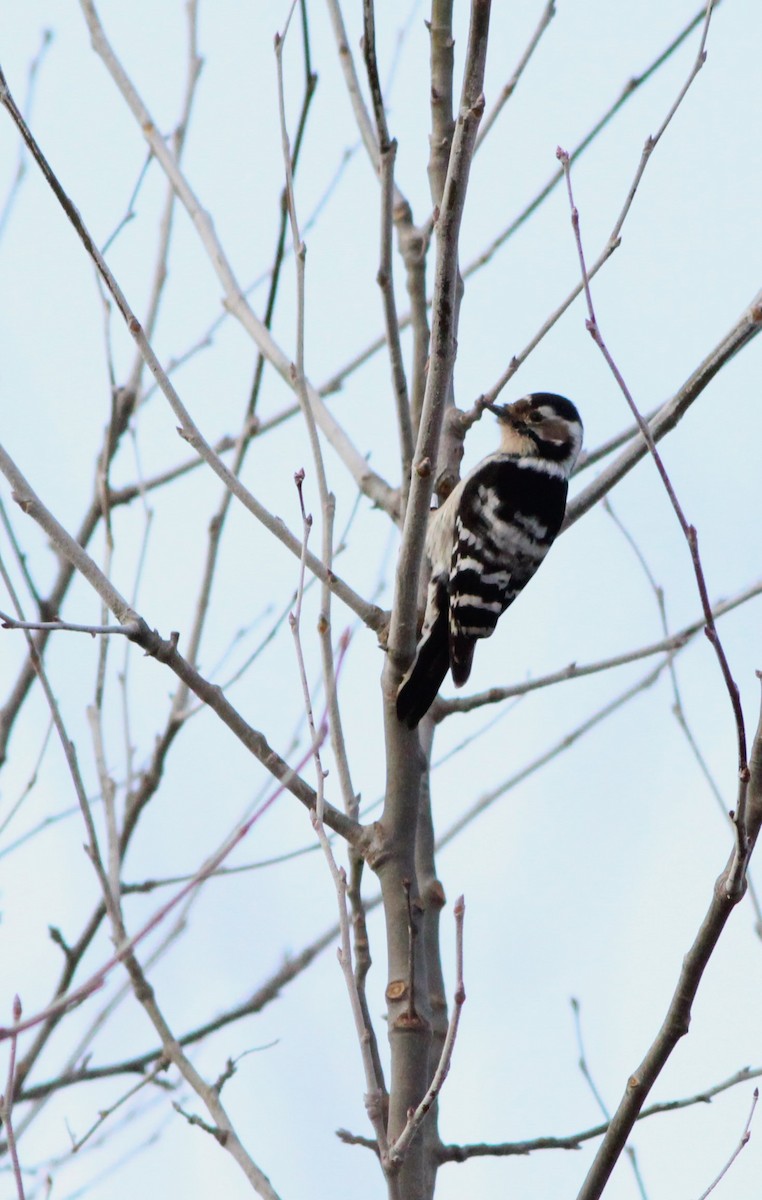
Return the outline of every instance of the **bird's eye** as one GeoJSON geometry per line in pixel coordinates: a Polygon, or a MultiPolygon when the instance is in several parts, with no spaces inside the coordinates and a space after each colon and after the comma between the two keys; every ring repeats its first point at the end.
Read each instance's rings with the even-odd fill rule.
{"type": "Polygon", "coordinates": [[[543,413],[536,411],[529,414],[529,421],[534,424],[538,424],[543,422],[544,418],[543,413]]]}

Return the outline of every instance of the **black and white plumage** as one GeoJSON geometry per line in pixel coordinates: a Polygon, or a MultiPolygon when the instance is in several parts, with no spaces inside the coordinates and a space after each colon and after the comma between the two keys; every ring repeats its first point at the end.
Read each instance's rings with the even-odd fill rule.
{"type": "Polygon", "coordinates": [[[449,667],[455,686],[463,686],[470,674],[476,640],[491,636],[499,618],[537,570],[558,533],[564,517],[569,478],[581,448],[583,429],[578,410],[567,398],[551,393],[533,393],[510,405],[489,406],[500,421],[501,448],[481,461],[456,487],[444,503],[431,515],[426,541],[426,552],[431,568],[425,617],[415,660],[396,695],[398,720],[414,729],[433,702],[449,667]]]}

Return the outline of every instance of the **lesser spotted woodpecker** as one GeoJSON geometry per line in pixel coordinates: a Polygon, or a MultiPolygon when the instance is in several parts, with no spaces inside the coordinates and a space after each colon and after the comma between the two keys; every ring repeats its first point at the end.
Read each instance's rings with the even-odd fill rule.
{"type": "Polygon", "coordinates": [[[488,406],[497,415],[501,431],[501,448],[481,461],[455,488],[442,505],[432,513],[426,539],[426,553],[431,569],[425,616],[415,661],[400,687],[396,701],[398,718],[410,728],[415,728],[433,702],[449,668],[456,686],[462,686],[469,678],[476,640],[491,636],[499,617],[534,575],[558,533],[564,517],[569,478],[581,448],[583,429],[578,410],[567,398],[551,393],[533,393],[512,404],[488,406]]]}

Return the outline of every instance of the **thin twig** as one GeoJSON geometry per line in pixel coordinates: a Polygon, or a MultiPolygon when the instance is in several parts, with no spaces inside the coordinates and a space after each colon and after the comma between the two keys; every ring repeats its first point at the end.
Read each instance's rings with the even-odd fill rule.
{"type": "Polygon", "coordinates": [[[363,0],[363,49],[375,116],[379,149],[379,174],[381,183],[380,224],[380,262],[377,281],[381,290],[399,434],[403,494],[406,494],[411,469],[414,445],[408,391],[401,346],[399,322],[394,290],[393,271],[392,234],[394,219],[394,171],[397,143],[390,138],[378,70],[376,55],[374,1],[363,0]]]}
{"type": "MultiPolygon", "coordinates": [[[[704,616],[674,633],[660,640],[611,657],[586,664],[573,663],[552,673],[512,685],[494,687],[465,697],[455,697],[437,700],[433,719],[438,722],[453,713],[462,713],[529,693],[559,683],[610,670],[657,654],[678,651],[685,647],[693,637],[705,628],[704,616]]],[[[762,581],[758,581],[730,599],[716,603],[712,609],[715,620],[739,607],[762,593],[762,581]]]]}
{"type": "MultiPolygon", "coordinates": [[[[194,422],[159,361],[140,323],[74,206],[62,187],[14,103],[0,69],[0,101],[6,108],[21,131],[47,182],[55,194],[116,303],[144,359],[181,424],[180,434],[199,454],[252,514],[280,541],[298,557],[301,551],[301,542],[249,492],[222,461],[207,442],[194,422]]],[[[324,568],[317,559],[310,555],[307,566],[359,614],[370,616],[369,606],[345,584],[324,568]]],[[[362,457],[362,468],[356,465],[360,475],[367,480],[373,474],[362,457]]],[[[310,393],[310,410],[317,412],[314,398],[310,393]]],[[[271,341],[269,333],[262,326],[267,346],[271,341]]],[[[291,364],[285,367],[287,377],[291,382],[291,364]]],[[[165,157],[167,152],[163,140],[159,139],[165,157]]],[[[387,499],[390,504],[391,489],[387,489],[387,499]]],[[[89,0],[80,0],[89,9],[89,0]]],[[[179,171],[176,161],[172,159],[175,170],[179,171]]],[[[375,498],[381,503],[380,493],[375,498]]]]}
{"type": "Polygon", "coordinates": [[[577,725],[566,735],[510,777],[482,794],[437,840],[437,850],[448,844],[479,815],[505,794],[547,763],[569,748],[588,732],[640,693],[654,684],[668,665],[668,656],[636,683],[622,692],[588,718],[577,725]]]}
{"type": "Polygon", "coordinates": [[[240,1168],[253,1189],[266,1200],[279,1200],[278,1194],[267,1177],[250,1156],[241,1141],[215,1088],[207,1083],[180,1048],[157,1002],[153,988],[149,984],[132,950],[125,954],[124,964],[129,974],[136,996],[160,1037],[166,1057],[177,1069],[205,1106],[214,1124],[210,1126],[199,1118],[198,1122],[215,1135],[218,1142],[231,1156],[240,1168]]]}
{"type": "Polygon", "coordinates": [[[107,875],[113,904],[119,904],[121,869],[120,841],[115,801],[116,793],[116,785],[107,768],[103,737],[102,718],[102,707],[98,705],[90,705],[86,711],[93,741],[94,755],[105,814],[107,849],[107,875]]]}
{"type": "MultiPolygon", "coordinates": [[[[243,1002],[179,1036],[177,1040],[182,1047],[196,1045],[214,1033],[246,1017],[260,1012],[278,997],[285,986],[298,976],[328,947],[335,944],[340,935],[339,924],[334,924],[297,954],[287,959],[278,970],[243,1002]]],[[[143,1073],[163,1057],[162,1047],[155,1047],[148,1051],[131,1058],[98,1066],[80,1061],[52,1079],[24,1088],[18,1099],[30,1101],[82,1082],[128,1074],[143,1073]]]]}
{"type": "MultiPolygon", "coordinates": [[[[195,27],[197,8],[196,0],[187,4],[189,32],[189,68],[183,112],[172,140],[175,160],[179,161],[201,64],[196,48],[195,27]]],[[[170,179],[166,207],[163,219],[152,293],[144,328],[149,340],[154,324],[161,292],[167,278],[166,263],[175,190],[170,179]]],[[[23,667],[7,702],[0,713],[0,762],[5,759],[7,744],[17,716],[36,676],[28,661],[23,667]]],[[[119,390],[118,404],[120,415],[119,430],[123,433],[137,400],[144,363],[139,351],[127,385],[119,390]]],[[[73,567],[64,559],[59,569],[58,576],[49,594],[39,605],[40,616],[45,620],[58,613],[73,576],[73,567]]],[[[76,540],[84,547],[88,544],[101,516],[101,510],[97,500],[91,504],[80,525],[76,540]]],[[[196,458],[193,463],[168,472],[145,485],[150,488],[170,479],[204,460],[196,458]]],[[[128,502],[136,492],[130,488],[122,489],[109,499],[110,506],[128,502]]],[[[0,102],[7,107],[14,102],[0,73],[0,102]]],[[[35,649],[42,654],[49,633],[42,630],[35,640],[35,649]]],[[[236,445],[235,439],[224,439],[214,449],[219,453],[236,445]]],[[[280,417],[262,425],[262,430],[278,424],[280,417]]],[[[378,610],[379,628],[383,625],[384,617],[378,610]]],[[[296,553],[298,543],[293,542],[296,553]]],[[[114,428],[109,431],[110,440],[114,428]]]]}
{"type": "MultiPolygon", "coordinates": [[[[53,729],[53,724],[50,720],[45,731],[39,751],[28,780],[15,802],[11,803],[0,824],[0,837],[4,833],[38,782],[39,771],[46,751],[50,741],[50,737],[53,729]]],[[[9,852],[10,846],[5,846],[0,853],[0,858],[9,852]]]]}
{"type": "Polygon", "coordinates": [[[374,170],[378,172],[378,147],[372,123],[363,99],[358,76],[355,66],[338,0],[327,0],[327,5],[339,56],[339,61],[355,119],[361,139],[374,170]]]}
{"type": "Polygon", "coordinates": [[[135,633],[134,627],[130,625],[91,625],[74,623],[61,620],[53,621],[24,621],[16,619],[0,610],[0,627],[10,630],[45,631],[51,632],[56,631],[67,632],[86,633],[93,637],[97,636],[118,635],[129,637],[135,633]]]}
{"type": "MultiPolygon", "coordinates": [[[[728,818],[728,807],[718,785],[711,772],[688,722],[683,702],[674,659],[670,665],[670,677],[674,696],[673,713],[685,737],[692,754],[716,801],[724,818],[728,818]]],[[[654,594],[664,635],[669,638],[669,632],[664,591],[656,582],[643,552],[630,532],[613,509],[608,499],[604,499],[603,506],[631,548],[654,594]]],[[[758,933],[762,932],[762,908],[750,877],[747,881],[748,893],[757,917],[756,927],[758,933]]],[[[713,618],[717,617],[717,609],[713,608],[713,618]]],[[[705,628],[703,620],[696,628],[705,628]]]]}
{"type": "MultiPolygon", "coordinates": [[[[703,5],[674,38],[641,73],[628,78],[617,98],[570,153],[570,158],[573,163],[595,140],[632,96],[664,65],[697,26],[705,19],[706,9],[703,5]]],[[[546,184],[510,224],[474,259],[461,269],[464,282],[490,261],[500,247],[525,224],[563,179],[563,170],[557,169],[546,184]]],[[[320,393],[324,396],[341,389],[346,379],[386,346],[383,333],[321,385],[320,393]]],[[[511,373],[515,373],[518,366],[545,335],[582,291],[578,285],[555,311],[525,349],[512,360],[516,364],[511,373]]],[[[408,311],[400,316],[400,329],[408,328],[414,315],[408,311]]],[[[604,262],[613,250],[606,248],[604,262]]],[[[430,296],[425,302],[428,307],[433,302],[430,296]]]]}
{"type": "Polygon", "coordinates": [[[0,498],[0,520],[5,530],[19,568],[30,595],[37,610],[41,612],[42,604],[40,593],[29,571],[27,556],[20,546],[5,506],[0,498]]]}
{"type": "Polygon", "coordinates": [[[312,520],[305,510],[302,491],[304,472],[298,472],[295,478],[302,513],[304,549],[301,563],[295,608],[290,622],[293,634],[303,694],[304,705],[313,745],[312,750],[315,765],[317,799],[312,818],[313,826],[327,862],[336,892],[339,918],[340,942],[338,958],[345,980],[361,1052],[367,1087],[366,1106],[382,1155],[387,1155],[385,1122],[386,1098],[382,1081],[376,1073],[377,1058],[371,1051],[372,1040],[366,1024],[366,1009],[362,1004],[353,968],[349,918],[347,906],[347,887],[346,872],[338,867],[324,827],[323,818],[324,805],[323,792],[325,774],[320,756],[318,735],[314,722],[312,702],[304,661],[300,630],[301,608],[304,585],[304,561],[312,520]]]}
{"type": "Polygon", "coordinates": [[[643,1104],[680,1039],[688,1033],[693,1005],[705,970],[732,912],[742,899],[744,888],[735,886],[736,879],[742,881],[762,825],[762,712],[752,746],[748,800],[745,810],[745,849],[742,855],[737,841],[722,872],[714,885],[706,914],[688,952],[684,957],[673,994],[661,1027],[642,1061],[630,1075],[622,1098],[576,1200],[599,1200],[624,1147],[643,1104]]]}
{"type": "Polygon", "coordinates": [[[77,1138],[70,1149],[73,1154],[79,1152],[83,1147],[94,1135],[101,1126],[120,1108],[148,1085],[155,1082],[160,1074],[166,1070],[168,1064],[161,1058],[157,1065],[141,1080],[125,1092],[107,1108],[99,1111],[97,1118],[81,1137],[77,1138]]]}
{"type": "MultiPolygon", "coordinates": [[[[586,1142],[603,1136],[608,1128],[608,1123],[601,1124],[566,1136],[547,1136],[516,1142],[442,1145],[439,1158],[441,1162],[463,1163],[478,1157],[504,1157],[523,1156],[543,1150],[578,1150],[586,1142]]],[[[756,1068],[744,1068],[726,1080],[692,1096],[650,1105],[638,1114],[637,1121],[642,1121],[652,1116],[710,1103],[715,1097],[732,1088],[762,1075],[762,1067],[756,1068]]],[[[364,1144],[360,1139],[351,1138],[353,1143],[364,1144]]],[[[349,1137],[342,1136],[342,1140],[349,1141],[349,1137]]]]}
{"type": "MultiPolygon", "coordinates": [[[[762,290],[757,292],[728,332],[704,358],[675,393],[647,422],[654,441],[658,442],[674,429],[715,376],[745,347],[757,336],[762,328],[762,290]]],[[[639,429],[631,444],[589,485],[574,497],[567,507],[564,530],[581,518],[649,453],[647,443],[639,429]]]]}
{"type": "MultiPolygon", "coordinates": [[[[583,289],[588,293],[585,281],[593,278],[621,243],[622,230],[631,208],[652,153],[668,127],[705,60],[705,44],[714,0],[709,0],[704,12],[704,25],[698,51],[689,74],[656,134],[648,137],[622,207],[602,251],[592,265],[587,269],[586,276],[547,320],[526,348],[512,358],[507,368],[493,386],[483,395],[489,403],[494,403],[502,390],[531,352],[583,289]]],[[[570,154],[559,149],[557,156],[561,162],[561,175],[567,179],[568,186],[570,164],[577,152],[570,154]]]]}
{"type": "MultiPolygon", "coordinates": [[[[202,636],[209,612],[212,590],[223,534],[233,498],[232,492],[225,486],[216,512],[210,521],[205,562],[188,645],[187,658],[196,665],[202,636]]],[[[264,431],[263,424],[255,417],[266,361],[262,352],[258,350],[252,385],[239,434],[231,443],[235,453],[230,469],[233,475],[239,478],[252,439],[264,431]]],[[[317,85],[317,76],[312,72],[308,25],[305,4],[305,0],[301,0],[305,78],[305,86],[295,141],[290,163],[292,177],[295,173],[312,99],[317,85]]],[[[271,330],[286,249],[286,234],[289,218],[284,195],[279,206],[279,228],[273,262],[269,275],[269,288],[263,319],[266,329],[271,330]]],[[[188,689],[182,684],[175,694],[173,710],[178,716],[187,709],[188,689]]]]}
{"type": "MultiPolygon", "coordinates": [[[[35,652],[30,630],[23,630],[34,668],[40,682],[54,728],[58,736],[83,819],[87,835],[86,850],[97,876],[108,911],[109,902],[106,896],[111,894],[108,881],[108,876],[103,864],[94,822],[78,763],[76,748],[66,729],[59,706],[41,660],[35,652]]],[[[0,574],[20,620],[23,616],[20,602],[4,564],[0,558],[0,574]]]]}
{"type": "MultiPolygon", "coordinates": [[[[16,1079],[16,1060],[17,1036],[10,1037],[9,1059],[5,1093],[0,1098],[0,1118],[4,1127],[10,1156],[18,1200],[25,1200],[23,1181],[12,1117],[16,1079]]],[[[22,1014],[22,1008],[20,998],[16,995],[13,1001],[13,1023],[17,1026],[22,1014]]]]}
{"type": "MultiPolygon", "coordinates": [[[[323,586],[321,590],[321,610],[318,624],[327,708],[327,714],[332,746],[337,763],[345,810],[350,813],[354,806],[352,785],[337,693],[336,666],[334,658],[331,624],[332,590],[326,583],[333,575],[333,548],[336,499],[329,488],[323,454],[306,378],[304,353],[305,335],[305,264],[306,248],[301,237],[295,199],[292,159],[286,122],[282,59],[286,30],[275,40],[281,137],[286,183],[285,189],[287,210],[291,227],[296,273],[297,310],[296,341],[296,361],[293,368],[294,386],[307,428],[317,480],[322,516],[321,560],[324,571],[323,586]]],[[[298,485],[300,504],[304,521],[305,513],[302,489],[303,475],[298,485]]],[[[307,551],[306,531],[302,547],[302,571],[307,551]]],[[[323,820],[321,790],[318,786],[319,819],[323,820]]],[[[346,649],[347,640],[342,638],[342,655],[346,649]]],[[[304,579],[300,577],[300,586],[303,593],[304,579]]]]}
{"type": "MultiPolygon", "coordinates": [[[[135,612],[93,561],[41,502],[12,459],[0,446],[0,469],[12,485],[14,499],[48,534],[58,548],[76,567],[116,616],[133,629],[130,640],[141,646],[147,654],[168,666],[205,703],[215,712],[255,757],[309,808],[314,806],[314,793],[272,748],[263,734],[251,727],[230,703],[219,688],[212,685],[179,654],[177,647],[178,636],[175,632],[166,641],[135,612]]],[[[328,804],[325,815],[326,823],[338,831],[337,826],[351,837],[362,840],[359,827],[334,806],[328,804]]]]}
{"type": "MultiPolygon", "coordinates": [[[[576,463],[572,474],[574,478],[612,453],[631,442],[640,433],[637,424],[633,423],[623,430],[600,443],[593,449],[583,449],[576,463]]],[[[660,410],[656,408],[645,414],[647,422],[651,423],[660,410]]]]}
{"type": "Polygon", "coordinates": [[[759,1088],[754,1088],[752,1103],[742,1136],[730,1158],[714,1181],[710,1185],[700,1196],[698,1200],[705,1200],[727,1174],[735,1161],[749,1142],[751,1134],[751,1126],[759,1096],[759,1088]]]}
{"type": "MultiPolygon", "coordinates": [[[[84,1032],[70,1049],[66,1059],[58,1068],[54,1083],[59,1080],[72,1082],[72,1075],[84,1064],[89,1064],[93,1040],[106,1023],[126,1000],[133,997],[133,988],[128,976],[116,986],[107,1000],[90,1020],[84,1032]]],[[[187,897],[172,925],[146,956],[144,967],[145,973],[151,971],[186,928],[189,911],[201,894],[198,889],[187,897]]],[[[22,1127],[27,1129],[40,1113],[58,1088],[36,1088],[37,1094],[25,1116],[22,1127]]],[[[163,1081],[157,1085],[161,1089],[169,1089],[173,1086],[163,1081]]],[[[169,1064],[163,1055],[159,1054],[164,1071],[169,1064]]],[[[123,886],[122,895],[128,894],[123,886]]]]}
{"type": "MultiPolygon", "coordinates": [[[[306,0],[300,0],[304,65],[304,90],[290,162],[292,178],[296,175],[297,168],[311,104],[316,91],[318,78],[312,69],[312,64],[306,0]]],[[[285,189],[279,207],[279,226],[273,262],[269,272],[269,289],[262,322],[267,329],[271,330],[282,269],[287,255],[286,234],[290,218],[286,201],[285,189]]],[[[252,418],[257,408],[266,359],[262,353],[258,351],[251,391],[247,411],[252,418]]],[[[314,211],[305,228],[310,228],[315,216],[314,211]]],[[[299,411],[298,404],[293,411],[299,411]]]]}
{"type": "MultiPolygon", "coordinates": [[[[48,1007],[10,1028],[0,1027],[0,1042],[40,1023],[52,1015],[65,1011],[79,1004],[102,986],[105,980],[118,963],[122,962],[146,936],[162,923],[175,908],[202,883],[215,872],[218,867],[244,839],[259,820],[290,784],[285,779],[258,807],[254,812],[234,830],[176,894],[152,914],[136,933],[127,938],[126,932],[118,941],[117,952],[79,987],[63,995],[59,994],[48,1007]]],[[[94,828],[85,796],[84,811],[92,845],[90,856],[97,868],[100,861],[94,828]]],[[[105,871],[100,866],[99,878],[106,907],[108,911],[111,895],[105,871]]],[[[79,792],[84,793],[72,749],[70,755],[72,762],[71,772],[79,792]]],[[[312,746],[303,759],[294,770],[294,775],[313,754],[312,746]]],[[[112,904],[114,919],[118,924],[120,918],[112,904]]],[[[325,716],[321,721],[321,729],[326,725],[325,716]]]]}
{"type": "MultiPolygon", "coordinates": [[[[93,0],[80,0],[95,51],[99,54],[133,115],[161,167],[171,181],[182,204],[186,209],[225,293],[225,304],[288,386],[294,387],[291,359],[280,347],[250,306],[215,230],[212,220],[191,187],[176,158],[166,144],[150,114],[107,39],[93,0]]],[[[307,383],[310,407],[317,422],[359,487],[388,513],[395,513],[397,508],[397,493],[370,466],[326,407],[316,390],[307,383]]],[[[119,290],[119,299],[105,275],[104,279],[125,318],[128,328],[173,410],[187,429],[178,409],[179,397],[140,331],[119,290]]],[[[48,181],[63,204],[60,187],[39,149],[35,148],[33,152],[48,181]]],[[[83,222],[74,220],[70,203],[64,207],[102,275],[105,264],[93,255],[93,249],[82,236],[83,222]]],[[[18,122],[23,120],[13,104],[12,115],[28,143],[31,137],[18,122]]]]}
{"type": "Polygon", "coordinates": [[[547,0],[537,25],[518,63],[509,79],[501,89],[497,99],[490,110],[485,115],[477,137],[475,150],[478,151],[484,140],[500,115],[504,107],[513,94],[523,73],[536,49],[543,35],[556,13],[556,0],[547,0]]]}
{"type": "MultiPolygon", "coordinates": [[[[16,169],[0,213],[0,239],[2,239],[21,188],[28,162],[26,149],[22,141],[20,145],[16,169]]],[[[29,66],[27,77],[27,89],[23,108],[27,121],[31,116],[39,72],[47,52],[53,41],[53,32],[49,29],[44,29],[42,35],[40,46],[29,66]]]]}
{"type": "MultiPolygon", "coordinates": [[[[579,1056],[578,1063],[579,1068],[606,1122],[610,1124],[611,1114],[595,1082],[588,1064],[582,1031],[580,1003],[575,997],[570,1000],[572,1010],[579,1056]]],[[[635,1147],[628,1143],[625,1147],[625,1152],[629,1158],[637,1186],[642,1200],[648,1200],[644,1182],[640,1170],[635,1147]]]]}
{"type": "Polygon", "coordinates": [[[322,825],[325,805],[324,784],[326,773],[322,765],[319,748],[327,730],[322,729],[320,736],[315,725],[313,708],[301,641],[301,616],[305,577],[305,558],[309,535],[312,525],[312,516],[305,511],[302,488],[304,477],[304,471],[300,471],[295,474],[295,482],[298,492],[303,524],[303,542],[304,550],[300,564],[295,606],[289,620],[295,644],[304,704],[316,774],[316,795],[315,814],[322,825]]]}
{"type": "MultiPolygon", "coordinates": [[[[735,823],[741,860],[745,853],[745,829],[744,812],[748,772],[746,736],[738,686],[734,679],[715,625],[705,577],[700,557],[696,529],[687,520],[656,445],[649,426],[642,416],[626,383],[602,336],[594,308],[580,231],[579,214],[574,202],[568,154],[559,148],[558,155],[565,172],[574,234],[579,257],[583,284],[588,310],[587,328],[603,356],[622,391],[647,445],[687,543],[706,622],[706,633],[717,657],[733,711],[737,737],[739,788],[735,823]]],[[[705,58],[704,47],[712,5],[711,0],[707,7],[707,17],[699,53],[692,73],[653,141],[654,146],[662,134],[705,58]]]]}

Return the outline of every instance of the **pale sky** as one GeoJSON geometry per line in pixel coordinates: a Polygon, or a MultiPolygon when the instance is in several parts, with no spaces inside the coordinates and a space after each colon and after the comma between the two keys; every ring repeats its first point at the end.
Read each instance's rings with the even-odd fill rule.
{"type": "MultiPolygon", "coordinates": [[[[445,1142],[498,1141],[574,1133],[601,1119],[581,1072],[569,998],[579,998],[590,1071],[612,1110],[660,1025],[679,971],[732,845],[730,828],[672,712],[676,696],[666,669],[654,684],[495,802],[441,853],[444,965],[451,999],[453,980],[452,901],[466,894],[466,1006],[440,1113],[445,1142]]],[[[671,397],[737,320],[762,285],[761,8],[750,0],[723,0],[710,23],[706,62],[648,164],[616,252],[592,284],[601,331],[643,413],[671,397]]],[[[0,440],[58,519],[74,533],[88,504],[111,397],[103,309],[92,266],[37,169],[28,161],[0,240],[0,440]]],[[[338,1126],[369,1137],[362,1070],[343,983],[332,947],[260,1014],[228,1027],[193,1057],[210,1080],[249,1049],[223,1094],[248,1149],[284,1200],[352,1200],[386,1194],[370,1152],[338,1143],[338,1126]]],[[[562,0],[515,94],[475,158],[461,240],[464,267],[484,251],[557,171],[556,146],[572,150],[619,95],[662,51],[696,10],[683,0],[627,6],[562,0]]],[[[273,38],[286,22],[287,3],[200,2],[199,51],[204,59],[183,166],[243,286],[262,315],[283,182],[273,38]]],[[[324,3],[312,0],[309,27],[317,87],[295,189],[307,249],[305,371],[319,387],[384,331],[378,285],[378,186],[358,139],[324,3]]],[[[147,156],[143,137],[90,44],[78,4],[0,2],[0,64],[22,108],[30,64],[49,28],[29,121],[43,151],[100,247],[122,223],[147,156]]],[[[2,825],[33,775],[49,718],[35,694],[18,722],[0,794],[2,893],[0,1023],[8,1023],[15,992],[29,1014],[46,1003],[62,962],[47,925],[75,940],[99,895],[76,812],[11,851],[18,838],[76,803],[59,747],[52,744],[17,815],[2,825]]],[[[472,691],[631,651],[663,637],[655,591],[622,531],[600,505],[560,539],[535,582],[476,655],[472,691]]],[[[244,999],[335,920],[336,900],[324,861],[315,853],[209,884],[194,905],[189,929],[150,976],[178,1033],[244,999]]],[[[697,529],[710,598],[731,598],[762,579],[760,339],[721,372],[661,448],[680,502],[697,529]]],[[[250,1196],[245,1178],[211,1138],[173,1113],[171,1098],[197,1112],[193,1096],[159,1094],[104,1147],[72,1158],[67,1149],[132,1082],[70,1087],[49,1103],[19,1141],[25,1168],[55,1159],[53,1197],[250,1196]]],[[[464,409],[497,379],[579,280],[565,189],[557,187],[531,220],[465,284],[454,394],[464,409]]],[[[439,834],[663,661],[654,657],[445,722],[436,737],[433,810],[439,834]],[[494,727],[448,756],[500,714],[494,727]]],[[[264,772],[206,712],[184,732],[124,868],[127,881],[192,873],[272,784],[264,772]]],[[[185,213],[178,210],[154,349],[166,367],[210,337],[171,378],[209,442],[238,431],[254,368],[255,345],[222,307],[222,288],[185,213]]],[[[114,582],[153,627],[188,644],[218,481],[199,470],[176,488],[156,491],[144,570],[135,583],[146,520],[140,507],[115,514],[114,582]]],[[[692,1024],[651,1099],[687,1097],[761,1062],[762,947],[748,900],[734,913],[700,990],[692,1024]]],[[[223,684],[291,601],[297,562],[234,504],[199,667],[223,684]]],[[[626,105],[572,170],[588,262],[599,254],[623,206],[647,137],[657,131],[688,77],[700,29],[626,105]]],[[[634,1137],[648,1197],[698,1198],[732,1154],[750,1109],[753,1083],[742,1084],[705,1106],[643,1122],[634,1137]]],[[[428,218],[428,42],[424,5],[377,5],[379,55],[400,186],[420,224],[428,218]]],[[[534,352],[500,398],[543,389],[570,395],[582,413],[589,451],[631,423],[623,396],[587,332],[578,300],[534,352]]],[[[99,6],[108,35],[158,127],[170,135],[182,109],[187,63],[184,4],[136,2],[99,6]]],[[[671,633],[700,616],[688,551],[653,465],[644,461],[609,497],[663,595],[671,633]]],[[[368,811],[384,789],[377,641],[337,602],[333,629],[354,629],[339,685],[354,783],[368,811]]],[[[574,1198],[596,1144],[577,1152],[551,1151],[442,1168],[436,1197],[574,1198]]],[[[686,717],[727,811],[735,802],[735,733],[712,648],[701,635],[674,660],[686,717]]],[[[382,352],[349,376],[329,406],[376,471],[397,487],[399,466],[388,362],[382,352]]],[[[302,711],[288,627],[228,695],[286,758],[302,711]]],[[[294,418],[254,445],[242,478],[298,534],[293,472],[305,466],[307,504],[319,506],[307,435],[294,418]]],[[[144,318],[166,188],[155,162],[106,258],[135,311],[144,318]]],[[[86,711],[94,696],[98,643],[60,633],[47,662],[91,794],[99,787],[86,711]]],[[[192,456],[164,398],[154,392],[113,463],[114,486],[149,477],[192,456]]],[[[339,570],[361,595],[390,606],[396,538],[386,517],[361,500],[339,570]]],[[[176,681],[137,650],[128,657],[133,771],[144,769],[176,681]]],[[[762,644],[759,597],[719,623],[751,736],[757,720],[762,644]]],[[[312,827],[293,796],[281,796],[230,861],[251,864],[313,845],[312,827]]],[[[519,60],[543,6],[495,3],[486,86],[487,112],[519,60]]],[[[155,1045],[155,1034],[133,1006],[94,1040],[92,1063],[112,1062],[155,1045]]],[[[43,593],[58,567],[46,540],[12,502],[3,480],[0,495],[43,593]]],[[[117,978],[73,1015],[33,1080],[53,1076],[122,980],[117,978]]],[[[112,644],[107,756],[115,778],[127,777],[120,685],[125,646],[112,644]]],[[[716,1195],[753,1200],[762,1171],[758,1125],[716,1195]]],[[[370,1008],[384,1052],[384,935],[378,911],[371,918],[370,1008]]],[[[285,353],[295,356],[294,272],[287,263],[273,333],[285,353]]],[[[301,100],[302,66],[296,25],[286,45],[286,105],[292,132],[301,100]]],[[[357,497],[350,477],[331,449],[325,455],[341,531],[357,497]]],[[[0,204],[11,188],[20,149],[6,112],[0,121],[0,204]]],[[[5,703],[24,651],[21,633],[1,632],[0,703],[5,703]]],[[[114,312],[108,338],[117,383],[123,383],[135,359],[133,344],[114,312]]],[[[61,613],[68,621],[100,622],[98,598],[80,581],[61,613]]],[[[273,371],[266,371],[258,412],[266,421],[294,400],[273,371]]],[[[466,468],[493,447],[492,421],[485,418],[466,440],[466,468]]],[[[642,1194],[623,1160],[605,1200],[634,1200],[642,1194]]],[[[171,892],[131,897],[127,915],[137,928],[171,892]]],[[[467,6],[456,3],[456,87],[466,40],[467,6]]],[[[350,45],[358,56],[360,6],[345,4],[350,45]]],[[[106,932],[85,962],[94,971],[111,952],[106,932]]],[[[316,638],[305,646],[312,678],[320,677],[316,638]]],[[[395,260],[398,307],[408,308],[400,261],[395,260]]],[[[0,544],[17,584],[21,578],[3,531],[0,544]]],[[[11,1175],[0,1175],[0,1200],[15,1195],[11,1175]]],[[[45,1195],[41,1174],[30,1174],[29,1195],[45,1195]]],[[[305,603],[305,629],[314,629],[314,593],[305,603]]],[[[103,565],[102,535],[89,548],[103,565]]]]}

